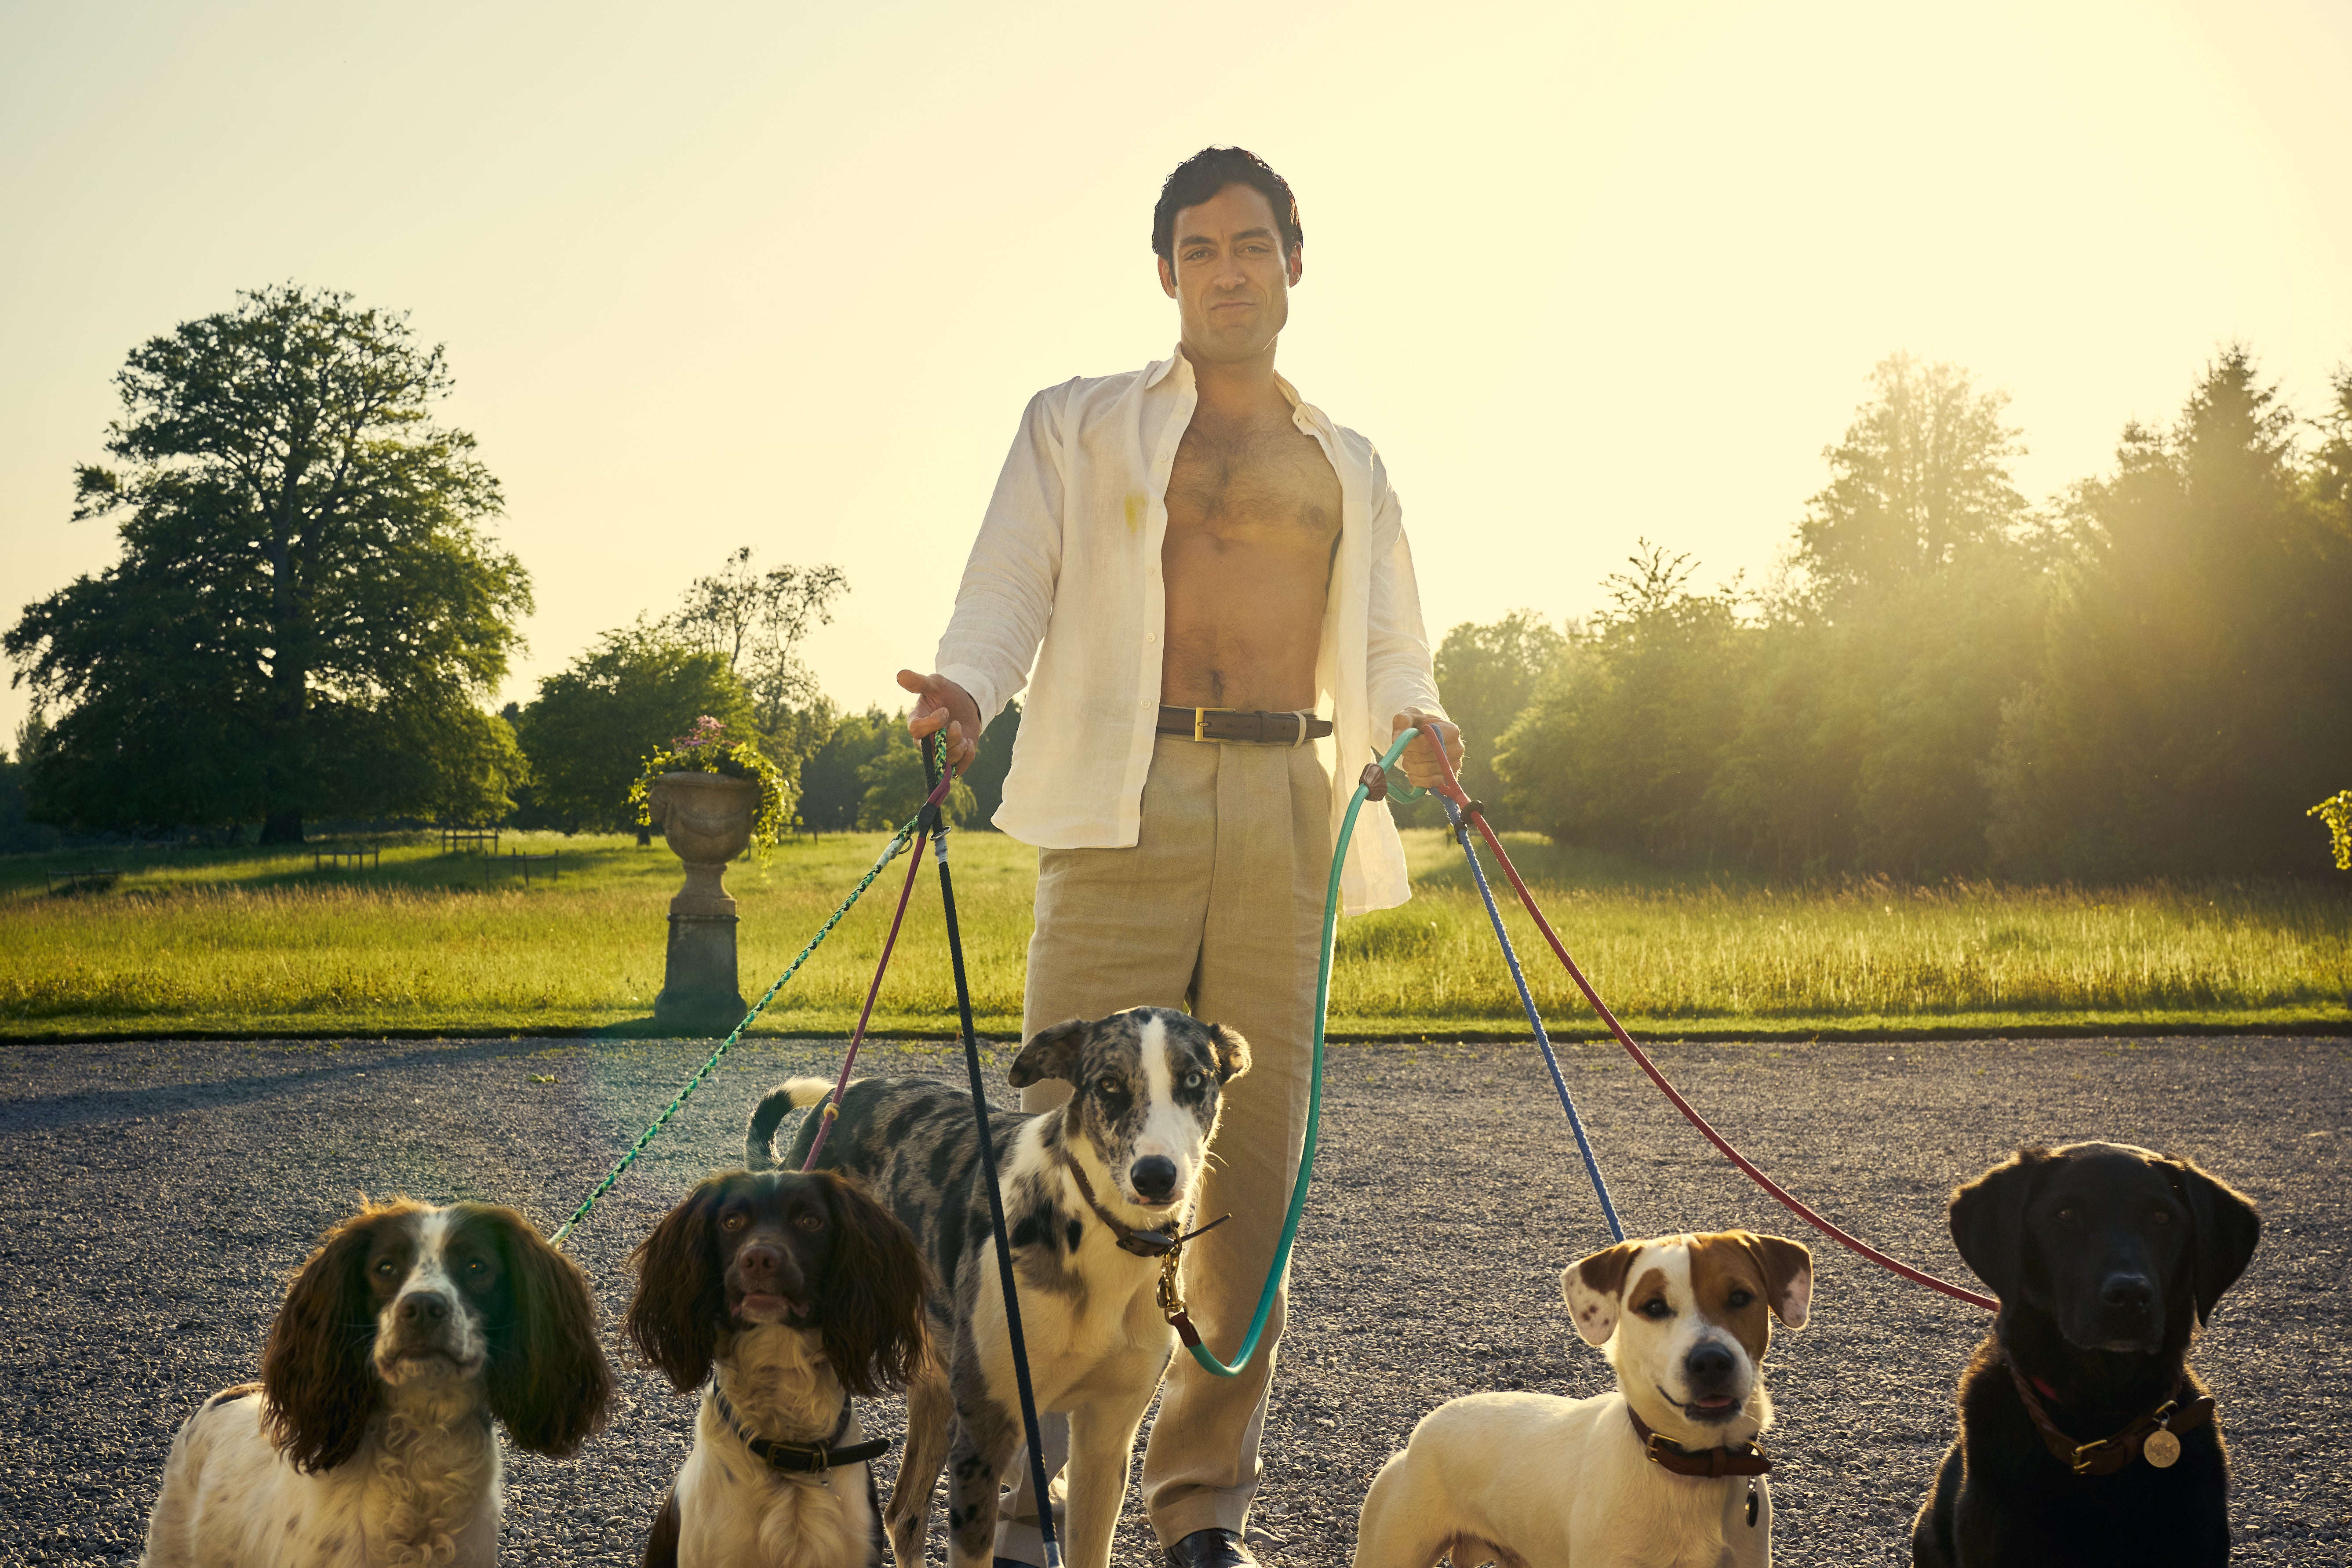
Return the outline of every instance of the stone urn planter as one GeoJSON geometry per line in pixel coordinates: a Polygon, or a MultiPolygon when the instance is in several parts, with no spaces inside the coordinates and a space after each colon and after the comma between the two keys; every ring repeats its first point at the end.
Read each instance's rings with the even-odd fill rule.
{"type": "Polygon", "coordinates": [[[723,1033],[740,1021],[747,1007],[738,986],[736,901],[723,888],[724,867],[748,848],[760,800],[758,782],[704,772],[676,772],[661,774],[649,789],[649,816],[685,866],[685,883],[671,901],[665,984],[654,1008],[656,1024],[691,1033],[723,1033]]]}

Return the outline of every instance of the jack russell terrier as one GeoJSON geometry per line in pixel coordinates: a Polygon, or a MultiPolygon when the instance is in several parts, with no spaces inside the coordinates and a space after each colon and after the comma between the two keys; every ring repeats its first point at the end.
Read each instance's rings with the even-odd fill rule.
{"type": "Polygon", "coordinates": [[[1562,1274],[1563,1294],[1581,1339],[1602,1350],[1618,1375],[1618,1391],[1578,1400],[1528,1393],[1485,1393],[1451,1401],[1426,1416],[1376,1479],[1361,1510],[1354,1568],[1430,1568],[1449,1553],[1456,1564],[1491,1560],[1504,1567],[1761,1568],[1770,1563],[1769,1463],[1754,1442],[1772,1420],[1761,1371],[1773,1318],[1796,1330],[1808,1319],[1812,1265],[1806,1247],[1780,1238],[1737,1231],[1623,1242],[1571,1264],[1562,1274]]]}

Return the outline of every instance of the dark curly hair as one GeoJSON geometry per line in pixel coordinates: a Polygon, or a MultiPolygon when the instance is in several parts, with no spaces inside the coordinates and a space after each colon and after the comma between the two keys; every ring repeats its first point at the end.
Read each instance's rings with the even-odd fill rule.
{"type": "Polygon", "coordinates": [[[1173,228],[1178,211],[1204,203],[1228,185],[1240,184],[1256,190],[1265,196],[1277,219],[1286,259],[1304,240],[1297,202],[1286,182],[1261,159],[1238,146],[1204,148],[1179,165],[1166,180],[1153,213],[1152,247],[1157,255],[1173,264],[1173,228]]]}

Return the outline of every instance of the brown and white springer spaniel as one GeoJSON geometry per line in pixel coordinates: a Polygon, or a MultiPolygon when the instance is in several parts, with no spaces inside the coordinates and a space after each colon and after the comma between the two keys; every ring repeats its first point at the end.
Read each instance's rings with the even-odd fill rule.
{"type": "Polygon", "coordinates": [[[869,1460],[887,1446],[866,1442],[849,1399],[903,1386],[929,1359],[924,1312],[929,1274],[907,1227],[850,1180],[832,1173],[739,1172],[705,1180],[661,1221],[632,1256],[640,1279],[625,1320],[630,1339],[681,1394],[703,1391],[693,1447],[655,1521],[643,1558],[649,1568],[865,1568],[887,1561],[869,1460]]]}
{"type": "Polygon", "coordinates": [[[488,1565],[495,1563],[501,1507],[501,1462],[491,1418],[503,1423],[515,1445],[540,1455],[568,1456],[604,1423],[613,1393],[612,1374],[596,1338],[594,1308],[583,1273],[511,1209],[467,1203],[436,1208],[403,1200],[368,1206],[331,1230],[293,1281],[268,1336],[261,1380],[210,1397],[175,1436],[142,1560],[152,1568],[317,1568],[326,1565],[488,1565]]]}

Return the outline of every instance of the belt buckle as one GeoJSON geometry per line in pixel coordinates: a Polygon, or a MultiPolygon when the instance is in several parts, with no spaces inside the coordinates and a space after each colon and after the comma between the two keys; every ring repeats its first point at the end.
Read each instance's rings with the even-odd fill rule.
{"type": "Polygon", "coordinates": [[[1225,713],[1236,710],[1225,708],[1208,708],[1195,707],[1192,710],[1194,715],[1193,738],[1196,742],[1212,742],[1222,744],[1224,738],[1207,736],[1204,731],[1205,716],[1210,713],[1225,713]]]}

